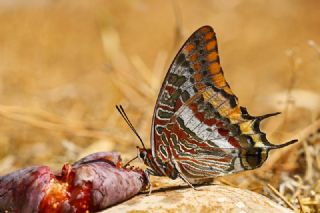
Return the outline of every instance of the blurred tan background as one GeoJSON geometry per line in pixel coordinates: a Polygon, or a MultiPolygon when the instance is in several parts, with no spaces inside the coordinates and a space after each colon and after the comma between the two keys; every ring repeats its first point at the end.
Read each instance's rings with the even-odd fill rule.
{"type": "Polygon", "coordinates": [[[320,101],[320,46],[320,21],[319,14],[320,2],[316,0],[305,1],[301,0],[266,1],[256,0],[231,0],[227,1],[209,0],[198,1],[184,0],[148,0],[94,0],[90,1],[36,0],[29,1],[17,0],[0,0],[0,175],[27,165],[44,164],[59,168],[64,162],[76,160],[83,155],[97,151],[120,151],[126,159],[135,155],[138,142],[115,109],[115,104],[123,104],[138,131],[148,145],[153,107],[165,73],[179,47],[190,34],[202,25],[212,25],[217,33],[221,61],[227,80],[239,98],[241,105],[246,106],[251,114],[256,115],[279,111],[285,112],[281,115],[264,122],[263,128],[272,142],[279,143],[293,137],[303,128],[319,117],[320,101]]]}

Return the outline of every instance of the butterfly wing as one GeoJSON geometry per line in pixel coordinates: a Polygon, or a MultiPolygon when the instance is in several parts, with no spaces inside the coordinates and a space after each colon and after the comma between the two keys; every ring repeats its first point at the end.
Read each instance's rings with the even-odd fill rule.
{"type": "MultiPolygon", "coordinates": [[[[179,51],[171,65],[162,85],[155,107],[153,117],[151,135],[151,142],[152,152],[154,156],[156,148],[162,143],[160,138],[163,129],[170,122],[171,118],[185,103],[205,88],[205,84],[213,85],[212,78],[216,79],[213,81],[229,94],[233,95],[230,88],[224,79],[222,70],[220,66],[215,33],[209,25],[202,27],[192,34],[179,51]]],[[[234,98],[236,100],[235,95],[234,98]]]]}
{"type": "Polygon", "coordinates": [[[271,114],[258,117],[250,116],[244,108],[238,105],[237,97],[233,93],[224,77],[219,58],[216,35],[211,26],[204,26],[194,32],[181,48],[170,67],[162,86],[154,111],[151,136],[151,148],[153,157],[159,162],[170,164],[174,168],[187,177],[194,178],[213,177],[259,167],[266,160],[268,151],[276,146],[268,142],[264,133],[260,131],[259,124],[262,119],[276,114],[271,114]]]}

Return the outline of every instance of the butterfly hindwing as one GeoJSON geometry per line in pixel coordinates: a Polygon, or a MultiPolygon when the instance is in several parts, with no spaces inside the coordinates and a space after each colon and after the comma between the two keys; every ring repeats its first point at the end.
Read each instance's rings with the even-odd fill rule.
{"type": "Polygon", "coordinates": [[[276,114],[257,117],[250,116],[245,108],[239,106],[237,99],[224,77],[219,58],[216,35],[211,26],[204,26],[194,32],[181,48],[170,67],[164,81],[156,103],[153,118],[151,140],[151,148],[153,157],[162,165],[166,164],[188,178],[200,178],[220,176],[244,170],[257,168],[266,160],[269,149],[273,146],[266,138],[264,133],[260,131],[259,124],[262,119],[276,114]]]}

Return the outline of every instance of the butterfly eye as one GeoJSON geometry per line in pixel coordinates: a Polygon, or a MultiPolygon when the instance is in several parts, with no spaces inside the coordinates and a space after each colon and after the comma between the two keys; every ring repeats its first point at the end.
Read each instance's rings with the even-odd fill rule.
{"type": "Polygon", "coordinates": [[[147,155],[146,151],[140,151],[139,154],[139,158],[144,160],[145,159],[147,155]]]}

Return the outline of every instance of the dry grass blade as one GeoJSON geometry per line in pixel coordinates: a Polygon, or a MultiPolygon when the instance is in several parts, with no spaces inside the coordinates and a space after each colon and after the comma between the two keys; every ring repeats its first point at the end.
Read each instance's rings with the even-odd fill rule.
{"type": "Polygon", "coordinates": [[[276,189],[271,185],[269,184],[267,184],[268,188],[276,195],[284,202],[285,202],[287,206],[293,210],[295,210],[295,208],[282,194],[276,189]]]}
{"type": "Polygon", "coordinates": [[[229,186],[236,187],[238,187],[236,185],[227,180],[223,178],[219,178],[219,181],[224,184],[229,186]]]}
{"type": "Polygon", "coordinates": [[[300,211],[301,213],[305,213],[301,200],[300,196],[297,197],[299,198],[297,198],[300,209],[300,211]]]}
{"type": "Polygon", "coordinates": [[[0,116],[13,120],[20,122],[24,122],[31,125],[39,128],[46,129],[53,131],[57,131],[66,132],[69,134],[75,135],[83,137],[97,138],[98,139],[108,137],[114,138],[115,137],[114,131],[108,130],[101,130],[88,126],[85,122],[77,121],[71,121],[66,119],[44,111],[42,110],[29,109],[15,106],[8,106],[0,105],[0,116]]]}

